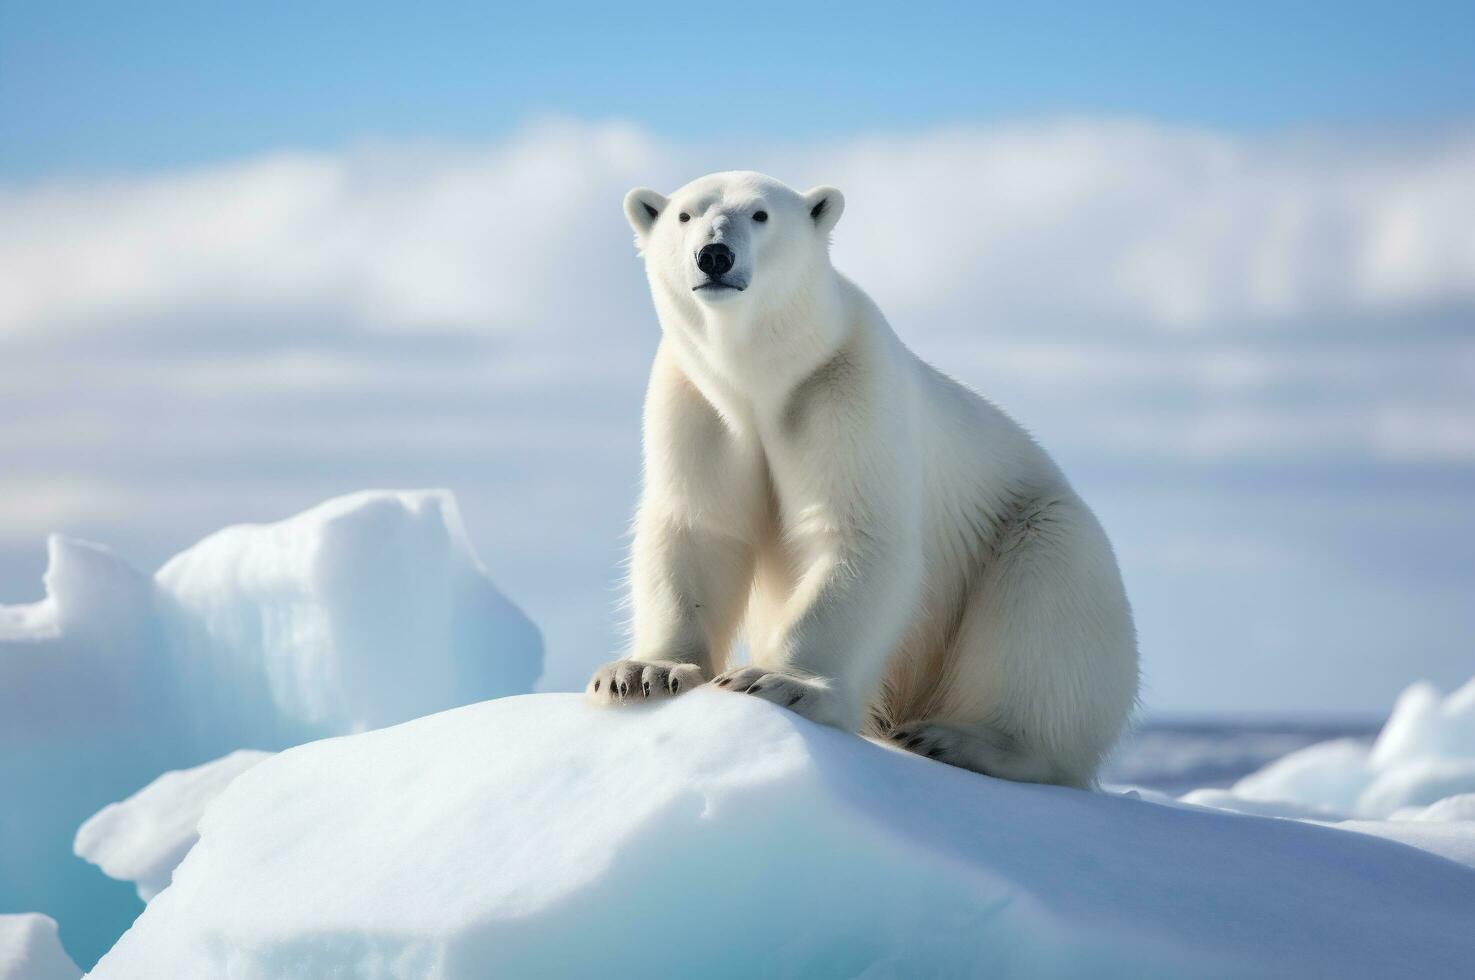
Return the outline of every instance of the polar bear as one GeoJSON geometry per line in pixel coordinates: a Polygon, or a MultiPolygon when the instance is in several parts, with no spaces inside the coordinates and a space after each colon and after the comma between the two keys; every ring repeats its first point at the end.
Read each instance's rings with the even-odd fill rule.
{"type": "Polygon", "coordinates": [[[1054,463],[1022,428],[987,400],[923,362],[903,345],[872,300],[831,265],[828,240],[845,207],[841,192],[825,185],[801,194],[762,174],[730,171],[700,178],[667,197],[643,187],[629,192],[623,205],[643,258],[662,332],[649,383],[644,410],[644,477],[631,554],[632,645],[628,657],[597,670],[586,691],[597,702],[615,704],[676,696],[702,684],[771,701],[812,720],[874,737],[952,765],[1011,780],[1089,786],[1137,700],[1138,659],[1132,618],[1114,555],[1103,529],[1054,463]],[[745,634],[751,663],[728,667],[738,633],[745,634]]]}

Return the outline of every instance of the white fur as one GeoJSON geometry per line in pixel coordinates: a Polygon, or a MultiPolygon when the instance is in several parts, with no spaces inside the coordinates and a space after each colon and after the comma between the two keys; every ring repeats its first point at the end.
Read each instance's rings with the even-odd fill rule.
{"type": "Polygon", "coordinates": [[[922,362],[901,343],[871,299],[830,265],[827,239],[844,206],[839,191],[823,187],[802,195],[759,173],[720,173],[696,180],[668,198],[640,188],[626,198],[663,332],[646,396],[645,476],[632,553],[633,646],[629,659],[603,667],[590,682],[590,696],[608,702],[669,696],[707,680],[777,702],[819,722],[893,739],[913,751],[1005,778],[1088,786],[1134,704],[1139,679],[1134,630],[1116,563],[1102,528],[1051,460],[1017,424],[981,397],[922,362]],[[712,241],[729,245],[737,260],[729,277],[744,290],[695,290],[707,279],[696,265],[697,250],[712,241]],[[752,664],[723,673],[740,630],[747,636],[752,664]]]}

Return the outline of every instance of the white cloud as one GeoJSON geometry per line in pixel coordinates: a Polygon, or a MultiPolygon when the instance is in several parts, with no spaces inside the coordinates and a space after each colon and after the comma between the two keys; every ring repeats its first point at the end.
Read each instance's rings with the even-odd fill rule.
{"type": "MultiPolygon", "coordinates": [[[[1205,457],[1254,453],[1262,431],[1266,448],[1471,460],[1475,453],[1446,420],[1468,407],[1475,269],[1475,129],[1396,141],[1371,134],[1237,136],[1127,122],[1062,121],[842,140],[810,148],[771,146],[744,154],[800,185],[827,180],[847,189],[849,206],[836,240],[837,261],[875,294],[906,339],[950,369],[993,390],[1012,381],[1132,390],[1101,405],[1133,402],[1099,430],[1131,451],[1148,444],[1205,457]],[[1463,325],[1439,350],[1406,350],[1411,328],[1441,316],[1463,325]],[[1268,396],[1292,383],[1326,394],[1321,405],[1284,407],[1268,396]],[[1279,349],[1265,339],[1267,325],[1293,337],[1314,330],[1344,339],[1279,349]],[[1438,421],[1439,435],[1420,431],[1425,412],[1438,421]]],[[[159,359],[72,363],[68,373],[102,372],[88,383],[117,389],[150,385],[188,397],[285,393],[367,399],[389,390],[554,387],[571,378],[583,391],[633,392],[653,326],[618,201],[631,183],[669,187],[719,162],[719,148],[668,144],[627,126],[546,123],[488,148],[369,147],[338,155],[279,155],[211,169],[142,179],[49,182],[0,190],[0,343],[32,348],[89,336],[126,349],[158,334],[159,359]],[[461,334],[472,347],[429,357],[368,340],[406,331],[461,334]]],[[[18,394],[54,378],[12,359],[8,390],[18,394]]]]}
{"type": "Polygon", "coordinates": [[[546,126],[502,146],[475,152],[369,149],[342,156],[280,155],[194,173],[137,180],[58,183],[8,191],[0,201],[0,332],[40,331],[62,327],[110,328],[125,319],[165,321],[223,311],[279,318],[302,316],[375,327],[455,326],[482,329],[521,327],[545,315],[558,294],[608,280],[601,266],[569,264],[591,255],[583,236],[605,216],[618,215],[619,196],[635,174],[650,170],[651,141],[621,127],[546,126]]]}
{"type": "MultiPolygon", "coordinates": [[[[1359,132],[1319,137],[1233,136],[1131,123],[1082,121],[979,128],[836,142],[806,150],[778,145],[747,154],[797,183],[828,181],[843,185],[851,204],[836,246],[839,259],[898,313],[942,314],[968,327],[1032,329],[1042,318],[1169,328],[1414,312],[1475,304],[1475,132],[1460,131],[1396,146],[1359,132]]],[[[483,150],[364,149],[340,155],[282,155],[191,173],[134,180],[71,181],[12,188],[0,195],[0,333],[38,332],[65,326],[113,327],[123,318],[171,319],[223,309],[275,317],[301,315],[365,326],[528,330],[555,311],[598,317],[598,294],[630,274],[609,248],[626,234],[619,216],[619,195],[633,182],[671,185],[700,171],[713,148],[667,145],[628,127],[549,123],[483,150]]]]}

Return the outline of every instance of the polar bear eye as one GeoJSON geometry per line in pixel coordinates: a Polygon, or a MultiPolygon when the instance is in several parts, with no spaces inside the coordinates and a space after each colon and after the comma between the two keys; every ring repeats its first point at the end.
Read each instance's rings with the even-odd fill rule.
{"type": "Polygon", "coordinates": [[[753,220],[760,223],[766,222],[768,219],[768,212],[760,210],[753,214],[753,220]]]}
{"type": "Polygon", "coordinates": [[[690,220],[690,215],[684,211],[679,214],[679,221],[684,224],[690,220]]]}

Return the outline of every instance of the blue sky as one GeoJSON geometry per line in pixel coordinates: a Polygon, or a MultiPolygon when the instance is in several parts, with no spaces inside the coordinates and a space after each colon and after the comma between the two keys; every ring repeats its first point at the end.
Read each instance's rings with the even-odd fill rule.
{"type": "Polygon", "coordinates": [[[834,250],[918,353],[997,400],[1040,437],[1101,515],[1119,551],[1141,631],[1149,712],[1374,714],[1419,675],[1450,688],[1475,669],[1475,250],[1475,5],[1099,4],[817,9],[426,6],[0,3],[0,603],[39,599],[48,531],[103,541],[145,571],[227,522],[277,520],[333,495],[368,487],[449,486],[496,581],[545,630],[551,689],[574,687],[616,648],[619,563],[638,480],[639,402],[656,330],[618,202],[632,184],[672,188],[705,171],[753,166],[803,186],[834,182],[848,195],[834,250]],[[587,270],[577,291],[566,287],[568,262],[587,270]]]}
{"type": "Polygon", "coordinates": [[[1366,124],[1399,128],[1467,117],[1475,104],[1475,6],[1468,3],[1138,3],[746,5],[611,4],[65,3],[7,1],[0,5],[0,176],[19,178],[179,167],[282,148],[334,148],[364,140],[488,140],[538,115],[629,119],[667,136],[700,140],[791,139],[1056,114],[1123,115],[1231,129],[1366,124]]]}

